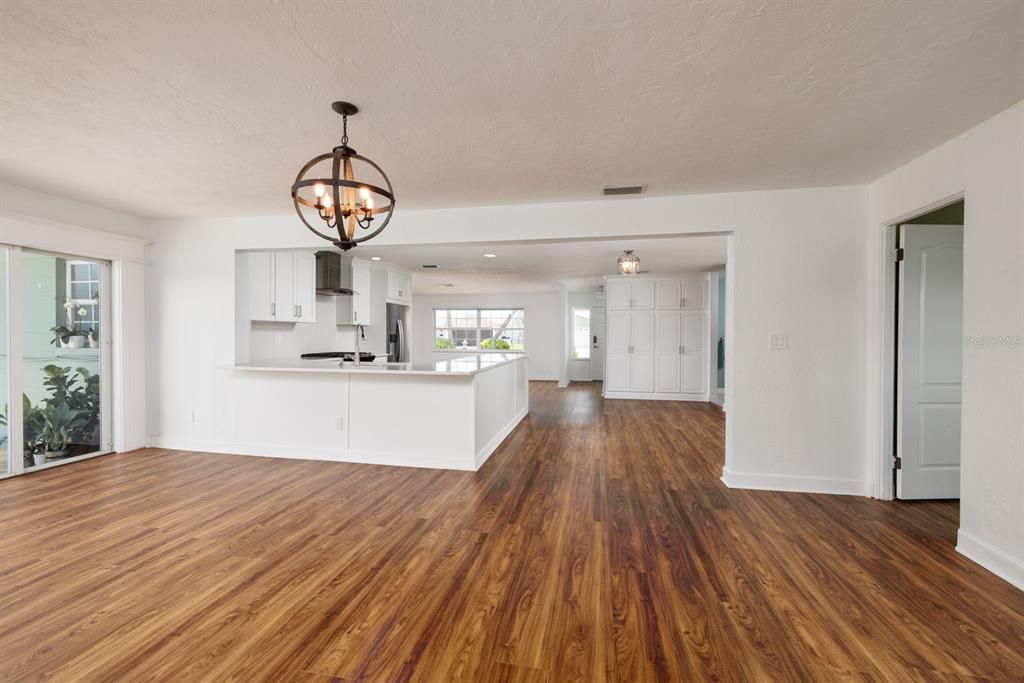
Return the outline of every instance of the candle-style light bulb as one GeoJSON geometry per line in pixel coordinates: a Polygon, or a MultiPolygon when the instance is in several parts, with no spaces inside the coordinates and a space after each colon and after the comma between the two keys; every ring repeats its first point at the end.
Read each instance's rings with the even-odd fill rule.
{"type": "Polygon", "coordinates": [[[315,183],[314,186],[314,191],[315,195],[319,198],[323,197],[325,190],[325,186],[321,183],[315,183]]]}

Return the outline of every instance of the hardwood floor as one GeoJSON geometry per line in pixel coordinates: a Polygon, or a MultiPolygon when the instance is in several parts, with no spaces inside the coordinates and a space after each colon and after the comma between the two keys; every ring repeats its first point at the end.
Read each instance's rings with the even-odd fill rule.
{"type": "Polygon", "coordinates": [[[711,405],[601,400],[593,386],[531,383],[531,413],[478,473],[468,473],[150,450],[89,461],[0,482],[0,680],[82,681],[546,681],[1019,680],[1024,679],[1024,595],[954,552],[957,506],[952,503],[885,503],[861,498],[728,490],[719,480],[723,456],[724,416],[711,405]]]}

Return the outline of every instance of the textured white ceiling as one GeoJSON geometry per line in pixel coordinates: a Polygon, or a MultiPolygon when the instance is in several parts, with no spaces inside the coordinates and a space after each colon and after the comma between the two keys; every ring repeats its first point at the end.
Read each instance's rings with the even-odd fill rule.
{"type": "Polygon", "coordinates": [[[364,110],[351,124],[352,144],[390,172],[401,207],[442,207],[596,198],[604,185],[645,183],[654,195],[867,182],[1024,97],[1024,2],[1010,0],[751,2],[518,2],[513,0],[364,2],[69,2],[4,0],[0,9],[0,179],[147,216],[280,214],[291,211],[288,189],[301,163],[336,144],[340,122],[328,107],[334,99],[350,99],[364,110]]]}
{"type": "Polygon", "coordinates": [[[572,290],[590,289],[602,283],[603,275],[616,273],[616,261],[624,249],[633,249],[640,258],[642,272],[661,273],[707,271],[723,266],[726,261],[726,238],[721,236],[643,238],[416,246],[360,246],[358,257],[365,258],[379,256],[385,261],[401,265],[414,271],[413,288],[416,294],[470,294],[556,291],[562,283],[572,290]],[[438,265],[437,269],[422,269],[423,264],[438,265]],[[484,253],[493,253],[495,258],[485,258],[484,253]]]}

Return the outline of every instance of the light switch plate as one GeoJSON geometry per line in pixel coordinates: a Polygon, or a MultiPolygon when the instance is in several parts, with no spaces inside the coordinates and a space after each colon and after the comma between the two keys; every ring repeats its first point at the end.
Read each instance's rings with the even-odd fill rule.
{"type": "Polygon", "coordinates": [[[784,333],[772,333],[770,336],[770,350],[788,350],[788,334],[784,333]]]}

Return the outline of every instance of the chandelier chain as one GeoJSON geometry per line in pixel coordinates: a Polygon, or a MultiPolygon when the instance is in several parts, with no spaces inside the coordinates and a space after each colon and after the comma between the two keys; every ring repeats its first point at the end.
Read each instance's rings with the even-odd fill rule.
{"type": "Polygon", "coordinates": [[[343,115],[343,135],[341,140],[342,146],[347,146],[349,140],[347,130],[347,115],[343,115]]]}

